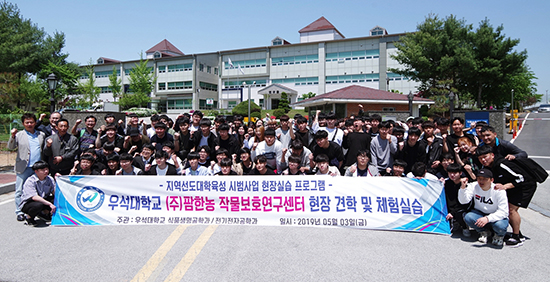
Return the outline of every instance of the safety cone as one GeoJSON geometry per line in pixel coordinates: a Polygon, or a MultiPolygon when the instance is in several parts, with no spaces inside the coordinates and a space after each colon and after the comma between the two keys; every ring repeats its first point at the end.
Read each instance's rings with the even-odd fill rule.
{"type": "Polygon", "coordinates": [[[515,139],[517,135],[517,133],[514,127],[513,132],[513,139],[515,139]]]}

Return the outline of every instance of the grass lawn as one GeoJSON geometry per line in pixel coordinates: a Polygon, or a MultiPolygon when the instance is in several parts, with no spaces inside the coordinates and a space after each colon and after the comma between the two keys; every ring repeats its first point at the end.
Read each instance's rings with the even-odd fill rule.
{"type": "Polygon", "coordinates": [[[6,142],[8,141],[11,134],[9,133],[0,133],[0,141],[4,141],[6,142]]]}

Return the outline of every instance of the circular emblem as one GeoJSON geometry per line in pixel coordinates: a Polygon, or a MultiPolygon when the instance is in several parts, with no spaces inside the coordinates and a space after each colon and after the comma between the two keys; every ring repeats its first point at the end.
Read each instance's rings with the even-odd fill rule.
{"type": "Polygon", "coordinates": [[[81,189],[78,193],[76,198],[78,207],[85,212],[92,212],[100,208],[104,200],[105,194],[98,188],[90,186],[86,186],[81,189]]]}

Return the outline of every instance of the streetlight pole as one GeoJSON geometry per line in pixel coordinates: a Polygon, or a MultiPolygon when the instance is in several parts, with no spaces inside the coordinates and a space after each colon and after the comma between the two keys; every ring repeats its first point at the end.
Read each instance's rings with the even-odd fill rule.
{"type": "Polygon", "coordinates": [[[410,116],[413,116],[413,103],[414,95],[411,90],[408,95],[409,107],[410,116]]]}
{"type": "Polygon", "coordinates": [[[450,119],[451,121],[454,117],[453,114],[454,110],[454,106],[455,94],[451,91],[449,95],[450,109],[450,119]]]}
{"type": "Polygon", "coordinates": [[[47,78],[49,90],[50,90],[50,100],[49,98],[50,104],[50,114],[54,112],[55,112],[55,100],[54,95],[57,84],[57,78],[55,74],[51,73],[47,78]]]}

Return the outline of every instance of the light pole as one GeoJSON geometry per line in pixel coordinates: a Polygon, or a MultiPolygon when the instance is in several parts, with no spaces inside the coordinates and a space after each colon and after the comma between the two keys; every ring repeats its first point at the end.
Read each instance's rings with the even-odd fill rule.
{"type": "Polygon", "coordinates": [[[450,109],[450,120],[454,119],[453,118],[454,106],[455,94],[451,91],[449,95],[450,109]]]}
{"type": "MultiPolygon", "coordinates": [[[[250,124],[251,120],[251,86],[253,85],[248,85],[248,121],[250,124]]],[[[244,82],[242,83],[243,87],[247,87],[247,86],[246,82],[244,82]]],[[[254,86],[256,83],[256,81],[254,81],[253,84],[254,86]]]]}
{"type": "Polygon", "coordinates": [[[410,116],[413,116],[413,103],[414,95],[411,90],[408,95],[409,107],[410,116]]]}
{"type": "Polygon", "coordinates": [[[47,78],[49,88],[50,92],[50,114],[54,112],[55,112],[55,101],[54,94],[57,84],[57,78],[55,74],[51,73],[47,78]]]}

